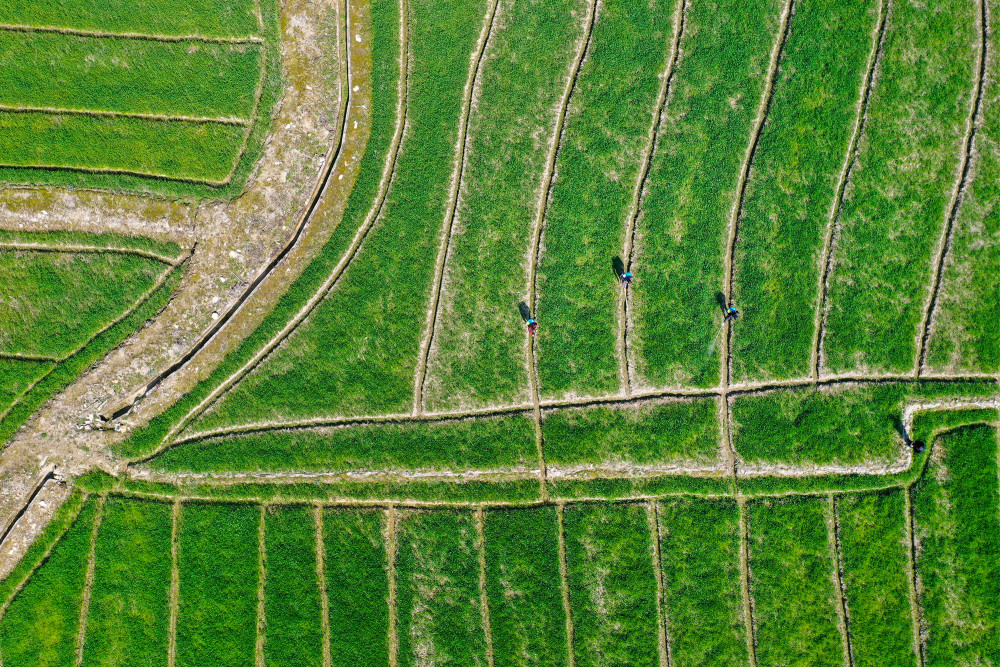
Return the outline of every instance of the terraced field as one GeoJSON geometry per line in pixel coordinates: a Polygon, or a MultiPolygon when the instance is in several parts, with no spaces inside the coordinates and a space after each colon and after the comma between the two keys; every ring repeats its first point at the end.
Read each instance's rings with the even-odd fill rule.
{"type": "MultiPolygon", "coordinates": [[[[178,401],[146,423],[122,417],[106,463],[72,480],[72,494],[0,588],[1,665],[587,665],[992,664],[1000,661],[1000,358],[994,317],[1000,306],[1000,220],[993,202],[998,69],[995,7],[986,2],[736,0],[488,0],[342,3],[351,94],[372,97],[359,116],[370,131],[362,152],[347,158],[359,171],[339,225],[277,305],[178,401]]],[[[232,4],[207,27],[192,26],[149,3],[130,30],[177,35],[168,39],[128,36],[119,16],[64,13],[71,30],[13,28],[9,49],[40,53],[46,39],[107,40],[100,48],[138,59],[127,76],[142,78],[144,56],[179,74],[115,97],[99,118],[151,124],[163,112],[198,118],[179,121],[257,132],[266,86],[250,95],[245,83],[269,67],[268,10],[232,4]],[[210,60],[217,76],[190,86],[184,70],[210,60]]],[[[107,303],[142,302],[168,278],[148,273],[159,249],[65,259],[18,246],[11,267],[17,274],[1,329],[0,398],[29,413],[45,398],[33,377],[74,359],[107,303]],[[53,305],[76,277],[75,312],[53,305]],[[115,289],[101,287],[101,274],[119,277],[115,289]]],[[[77,68],[89,42],[60,45],[52,74],[87,81],[71,90],[15,84],[19,104],[84,105],[106,98],[106,80],[77,68]]],[[[0,12],[1,22],[51,21],[53,8],[15,3],[0,12]]]]}

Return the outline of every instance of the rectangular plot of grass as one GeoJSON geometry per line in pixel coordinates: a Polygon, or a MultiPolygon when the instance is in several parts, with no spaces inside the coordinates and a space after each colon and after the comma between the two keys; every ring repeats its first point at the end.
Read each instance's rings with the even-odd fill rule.
{"type": "Polygon", "coordinates": [[[675,76],[649,174],[641,219],[638,223],[632,322],[628,346],[639,376],[651,384],[711,386],[718,382],[721,311],[715,295],[722,288],[729,216],[778,27],[782,3],[774,0],[725,0],[718,3],[689,3],[675,76]]]}
{"type": "Polygon", "coordinates": [[[182,508],[179,542],[180,607],[178,612],[176,662],[179,667],[245,666],[254,662],[256,640],[258,573],[258,544],[259,508],[250,505],[208,504],[191,503],[182,508]]]}
{"type": "Polygon", "coordinates": [[[96,509],[96,500],[91,500],[81,511],[74,523],[46,560],[16,597],[0,622],[0,651],[5,667],[60,667],[74,663],[76,644],[89,549],[96,509]]]}
{"type": "Polygon", "coordinates": [[[987,426],[972,426],[947,433],[935,442],[929,467],[923,478],[913,489],[913,507],[917,548],[917,572],[919,580],[926,659],[927,665],[988,664],[1000,654],[1000,525],[997,521],[998,511],[997,430],[987,426]]]}
{"type": "Polygon", "coordinates": [[[139,664],[150,667],[167,664],[169,604],[169,590],[171,583],[171,505],[164,503],[112,498],[107,499],[96,544],[94,580],[87,623],[83,665],[116,665],[139,664]]]}
{"type": "Polygon", "coordinates": [[[499,509],[486,512],[484,522],[487,585],[495,664],[500,666],[517,665],[553,665],[565,663],[567,650],[565,615],[561,593],[557,516],[553,506],[527,509],[499,509]]]}
{"type": "Polygon", "coordinates": [[[749,545],[749,563],[756,629],[757,659],[761,665],[800,664],[842,666],[844,662],[841,633],[838,627],[837,601],[833,578],[834,574],[825,513],[826,498],[777,502],[765,501],[748,505],[749,545]]]}
{"type": "Polygon", "coordinates": [[[330,621],[332,666],[337,667],[387,667],[389,662],[388,629],[389,609],[386,547],[383,535],[385,514],[378,510],[327,509],[324,513],[325,568],[330,621]]]}
{"type": "Polygon", "coordinates": [[[797,3],[784,50],[767,121],[760,138],[745,196],[734,263],[734,298],[742,310],[741,322],[733,328],[733,377],[738,380],[802,377],[809,374],[822,251],[831,205],[858,110],[859,97],[879,10],[877,1],[844,3],[833,0],[809,0],[797,3]]]}
{"type": "Polygon", "coordinates": [[[888,462],[898,457],[903,441],[898,429],[904,406],[910,402],[938,397],[967,397],[990,396],[997,391],[996,383],[986,381],[963,383],[930,382],[916,383],[891,383],[862,386],[845,384],[826,387],[819,390],[782,390],[755,395],[740,396],[731,402],[734,432],[733,443],[738,454],[749,463],[770,462],[850,465],[868,461],[888,462]]]}
{"type": "Polygon", "coordinates": [[[604,407],[556,410],[544,413],[543,427],[546,461],[549,465],[591,464],[596,466],[673,464],[680,465],[710,465],[719,461],[720,450],[717,403],[715,399],[698,399],[692,401],[642,404],[637,409],[604,407]]]}
{"type": "Polygon", "coordinates": [[[0,9],[0,23],[8,24],[56,27],[83,30],[171,35],[244,36],[260,34],[254,0],[229,0],[222,2],[215,0],[145,0],[140,6],[130,0],[5,0],[0,9]]]}
{"type": "Polygon", "coordinates": [[[258,45],[200,44],[82,37],[51,33],[25,33],[0,30],[0,59],[7,64],[0,72],[0,104],[19,107],[38,107],[80,110],[129,112],[207,117],[235,117],[249,119],[253,109],[262,63],[263,47],[258,45]]]}
{"type": "Polygon", "coordinates": [[[895,490],[888,492],[838,497],[837,503],[843,583],[850,628],[852,655],[856,665],[890,664],[903,666],[917,664],[914,651],[907,565],[908,551],[904,522],[906,518],[903,491],[895,490]]]}
{"type": "Polygon", "coordinates": [[[461,666],[486,665],[486,645],[480,607],[479,568],[476,547],[476,533],[471,512],[436,511],[404,514],[399,524],[397,562],[399,665],[449,665],[461,666]]]}
{"type": "Polygon", "coordinates": [[[4,415],[8,408],[16,402],[28,391],[32,384],[52,369],[55,363],[46,361],[37,361],[14,359],[0,359],[0,415],[4,415]]]}
{"type": "Polygon", "coordinates": [[[319,583],[317,577],[317,544],[314,511],[312,507],[269,507],[265,522],[265,606],[266,634],[264,655],[266,664],[276,666],[322,666],[322,617],[319,583]]]}
{"type": "Polygon", "coordinates": [[[646,506],[637,504],[567,506],[564,520],[571,606],[574,626],[574,649],[576,664],[581,667],[592,665],[651,666],[659,664],[656,598],[656,578],[653,562],[651,532],[646,506]]]}
{"type": "Polygon", "coordinates": [[[740,540],[738,511],[735,501],[676,500],[661,503],[659,509],[664,595],[668,634],[672,655],[677,664],[732,665],[745,665],[748,659],[740,584],[739,557],[740,540]]]}

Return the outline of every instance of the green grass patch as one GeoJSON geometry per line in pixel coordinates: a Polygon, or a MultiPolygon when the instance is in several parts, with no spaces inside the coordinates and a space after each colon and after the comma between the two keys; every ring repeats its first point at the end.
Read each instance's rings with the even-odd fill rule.
{"type": "Polygon", "coordinates": [[[251,505],[189,503],[182,508],[179,541],[180,603],[177,625],[177,665],[195,667],[240,666],[253,664],[255,652],[258,575],[258,537],[259,509],[251,505]]]}
{"type": "Polygon", "coordinates": [[[583,667],[594,665],[651,666],[659,664],[656,598],[656,576],[653,564],[653,549],[647,506],[638,504],[597,504],[567,506],[564,519],[571,606],[574,628],[574,649],[576,665],[583,667]]]}
{"type": "Polygon", "coordinates": [[[263,46],[255,44],[228,45],[80,37],[55,33],[25,33],[0,30],[0,58],[7,64],[0,73],[0,105],[42,107],[79,110],[149,113],[172,115],[249,118],[253,109],[263,56],[263,46]]]}
{"type": "Polygon", "coordinates": [[[913,417],[913,427],[910,436],[912,440],[922,440],[929,444],[937,434],[965,425],[980,423],[993,424],[1000,422],[1000,411],[995,408],[965,408],[952,410],[931,410],[915,413],[913,417]]]}
{"type": "Polygon", "coordinates": [[[688,7],[680,56],[647,181],[642,214],[638,224],[633,294],[633,324],[629,344],[638,375],[653,385],[713,386],[718,383],[721,311],[715,295],[722,288],[728,220],[744,155],[757,110],[781,11],[781,3],[774,0],[725,0],[712,4],[693,3],[688,7]]]}
{"type": "Polygon", "coordinates": [[[96,544],[94,580],[87,623],[83,660],[83,666],[98,665],[104,667],[139,664],[148,667],[167,664],[169,604],[169,590],[171,582],[171,508],[169,504],[111,497],[107,500],[96,544]]]}
{"type": "MultiPolygon", "coordinates": [[[[239,37],[260,35],[254,0],[145,0],[140,6],[129,0],[6,0],[0,8],[0,23],[85,30],[182,36],[195,35],[218,37],[239,37]]],[[[261,5],[268,5],[272,0],[262,0],[261,5]]]]}
{"type": "Polygon", "coordinates": [[[579,0],[558,0],[546,2],[502,2],[479,79],[477,103],[470,118],[467,159],[441,299],[438,324],[428,370],[426,394],[428,409],[445,409],[459,405],[528,402],[525,329],[517,307],[526,290],[526,252],[531,236],[543,172],[555,124],[555,115],[583,27],[584,8],[579,0]]]}
{"type": "Polygon", "coordinates": [[[0,358],[0,415],[5,414],[6,410],[15,404],[24,394],[28,392],[33,384],[52,370],[55,366],[55,362],[0,358]]]}
{"type": "Polygon", "coordinates": [[[977,32],[974,5],[956,0],[946,0],[932,6],[906,2],[891,6],[877,84],[872,92],[865,132],[858,148],[858,163],[845,194],[828,295],[830,305],[824,341],[825,367],[832,372],[851,371],[880,372],[909,371],[914,367],[918,329],[930,287],[932,264],[956,179],[972,87],[977,32]]]}
{"type": "Polygon", "coordinates": [[[827,499],[809,499],[759,502],[748,504],[749,558],[756,630],[757,660],[764,665],[810,664],[843,666],[844,662],[841,634],[838,628],[837,601],[833,579],[834,573],[826,522],[827,499]]]}
{"type": "Polygon", "coordinates": [[[830,208],[858,110],[857,105],[872,44],[872,33],[878,18],[878,3],[873,1],[845,3],[834,0],[801,3],[796,8],[782,57],[767,121],[760,138],[745,196],[734,263],[734,299],[743,313],[740,323],[732,329],[733,379],[742,380],[799,377],[809,375],[821,256],[830,208]]]}
{"type": "Polygon", "coordinates": [[[330,619],[332,664],[336,667],[387,667],[389,662],[388,631],[389,616],[387,562],[385,544],[383,538],[384,514],[377,510],[326,509],[324,513],[325,569],[330,619]]]}
{"type": "Polygon", "coordinates": [[[902,666],[915,664],[907,566],[908,549],[904,523],[906,519],[903,491],[898,489],[887,492],[838,497],[840,553],[854,664],[861,665],[889,664],[902,666]]]}
{"type": "MultiPolygon", "coordinates": [[[[95,233],[59,230],[55,231],[36,231],[4,230],[0,229],[0,243],[13,243],[40,244],[49,246],[72,245],[131,249],[154,253],[170,258],[179,258],[181,254],[181,247],[175,242],[160,241],[144,236],[131,236],[115,233],[95,233]]],[[[148,209],[164,216],[161,202],[147,202],[148,209]]]]}
{"type": "Polygon", "coordinates": [[[480,607],[479,574],[476,546],[476,533],[471,512],[434,511],[403,514],[399,528],[397,561],[399,664],[404,665],[481,666],[486,664],[486,646],[480,607]]]}
{"type": "Polygon", "coordinates": [[[92,501],[85,505],[72,525],[55,547],[50,556],[17,595],[0,622],[0,654],[6,667],[54,667],[74,664],[77,637],[88,556],[96,510],[96,502],[92,501]]]}
{"type": "Polygon", "coordinates": [[[492,632],[494,661],[496,665],[556,665],[565,663],[567,650],[565,616],[562,602],[559,563],[557,518],[554,506],[520,509],[501,509],[486,511],[484,525],[487,588],[492,632]]]}
{"type": "Polygon", "coordinates": [[[1000,525],[997,520],[1000,504],[998,500],[997,430],[987,426],[973,426],[950,432],[936,442],[927,474],[913,489],[913,506],[923,628],[927,665],[988,664],[1000,654],[1000,525]]]}
{"type": "Polygon", "coordinates": [[[276,667],[291,666],[322,665],[322,615],[319,583],[317,577],[317,545],[315,520],[312,507],[269,507],[265,521],[265,557],[266,561],[265,602],[266,634],[264,653],[265,663],[276,667]]]}
{"type": "Polygon", "coordinates": [[[614,408],[604,407],[556,410],[544,413],[543,426],[546,461],[549,465],[591,464],[596,466],[622,464],[650,465],[663,464],[709,465],[718,461],[720,453],[718,411],[716,399],[698,399],[691,401],[640,404],[634,408],[614,408]]]}
{"type": "Polygon", "coordinates": [[[679,664],[724,665],[745,665],[748,659],[740,584],[739,555],[740,538],[738,512],[735,501],[671,500],[662,503],[659,508],[661,551],[668,635],[673,659],[679,664]]]}
{"type": "Polygon", "coordinates": [[[613,258],[621,256],[626,223],[651,124],[659,111],[656,107],[661,78],[672,42],[674,3],[670,0],[641,3],[607,0],[601,4],[589,48],[570,101],[551,198],[545,220],[544,247],[538,271],[539,298],[538,370],[543,394],[549,396],[575,392],[606,394],[615,392],[620,384],[616,351],[618,328],[618,299],[621,287],[612,268],[613,258]]]}

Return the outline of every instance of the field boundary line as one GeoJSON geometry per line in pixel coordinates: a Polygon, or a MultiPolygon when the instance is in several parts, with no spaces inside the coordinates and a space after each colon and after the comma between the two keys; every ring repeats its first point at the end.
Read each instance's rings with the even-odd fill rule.
{"type": "Polygon", "coordinates": [[[26,106],[0,104],[0,112],[24,114],[77,115],[96,117],[129,118],[167,122],[182,122],[196,124],[218,124],[246,126],[253,124],[250,120],[234,116],[211,117],[183,115],[183,114],[174,115],[146,112],[132,112],[105,110],[26,106]]]}
{"type": "Polygon", "coordinates": [[[968,187],[972,161],[971,157],[974,150],[978,129],[982,122],[983,95],[988,55],[988,10],[986,0],[981,0],[977,4],[979,9],[978,22],[980,42],[976,69],[976,73],[959,170],[935,259],[926,305],[922,312],[922,320],[920,326],[917,353],[915,360],[914,375],[918,376],[925,370],[927,349],[943,277],[945,265],[951,245],[955,223],[966,191],[968,187]]]}
{"type": "Polygon", "coordinates": [[[175,266],[186,258],[187,252],[177,257],[170,257],[146,250],[113,246],[109,247],[77,245],[69,245],[61,246],[44,244],[0,241],[0,251],[5,250],[75,254],[94,253],[131,254],[155,260],[170,266],[175,266]]]}
{"type": "Polygon", "coordinates": [[[102,174],[126,176],[133,176],[154,179],[204,185],[214,187],[222,187],[229,183],[228,177],[222,180],[170,175],[158,172],[106,167],[87,167],[71,165],[36,164],[26,164],[22,165],[9,163],[0,163],[0,168],[40,171],[62,171],[95,174],[102,174]]]}
{"type": "MultiPolygon", "coordinates": [[[[549,152],[543,173],[532,231],[528,272],[528,300],[533,316],[538,314],[537,276],[540,249],[545,217],[550,200],[557,160],[565,129],[565,119],[582,64],[590,48],[597,11],[598,0],[588,0],[589,7],[577,52],[568,76],[556,119],[549,152]]],[[[541,424],[540,394],[537,364],[536,338],[526,330],[526,360],[532,397],[536,444],[539,461],[541,495],[543,499],[548,498],[547,475],[544,454],[544,442],[541,424]]]]}
{"type": "MultiPolygon", "coordinates": [[[[662,80],[647,137],[647,143],[641,160],[626,224],[623,252],[623,259],[626,271],[630,271],[632,266],[637,222],[640,215],[643,196],[653,157],[656,151],[660,129],[662,125],[680,51],[680,43],[683,36],[686,18],[687,0],[677,0],[674,15],[674,31],[664,70],[661,76],[662,80]]],[[[619,350],[620,354],[619,379],[620,388],[627,396],[632,394],[632,370],[628,360],[629,302],[629,292],[626,287],[619,295],[619,350]]]]}
{"type": "MultiPolygon", "coordinates": [[[[251,137],[259,119],[259,113],[261,101],[267,81],[270,65],[273,69],[274,63],[269,63],[268,54],[268,48],[264,47],[261,51],[261,64],[258,77],[257,85],[255,89],[254,102],[249,120],[245,127],[244,137],[239,149],[236,154],[231,168],[225,180],[226,184],[230,183],[239,168],[248,146],[251,137]]],[[[263,25],[259,9],[259,0],[254,0],[259,24],[263,31],[263,25]]],[[[278,67],[280,77],[280,61],[278,67]]],[[[280,45],[278,49],[280,55],[280,45]]]]}
{"type": "Polygon", "coordinates": [[[37,355],[17,353],[0,352],[0,359],[27,361],[48,362],[59,363],[61,359],[53,356],[37,355]]]}
{"type": "Polygon", "coordinates": [[[384,536],[386,547],[387,577],[388,585],[388,618],[387,641],[389,653],[388,660],[390,667],[398,667],[399,642],[398,637],[398,587],[396,563],[398,546],[397,539],[397,530],[398,520],[396,507],[395,503],[386,503],[385,508],[386,521],[384,536]]]}
{"type": "Polygon", "coordinates": [[[256,621],[255,662],[256,667],[265,667],[265,657],[264,653],[266,642],[266,618],[265,593],[267,572],[266,567],[266,512],[268,507],[267,503],[261,503],[258,530],[258,575],[256,621]]]}
{"type": "Polygon", "coordinates": [[[565,618],[565,628],[567,647],[567,667],[576,667],[574,645],[575,641],[571,602],[571,594],[569,584],[569,569],[566,542],[565,527],[565,501],[556,502],[557,532],[561,597],[565,618]]]}
{"type": "Polygon", "coordinates": [[[0,23],[0,31],[32,33],[56,33],[70,36],[164,42],[194,42],[224,44],[265,44],[265,39],[260,36],[226,37],[216,37],[196,34],[182,35],[168,35],[134,32],[115,32],[67,28],[55,26],[36,26],[0,23]]]}
{"type": "Polygon", "coordinates": [[[484,633],[486,649],[486,659],[488,667],[494,667],[494,651],[490,612],[487,588],[487,565],[485,547],[484,512],[483,507],[479,506],[474,511],[477,547],[477,556],[479,571],[480,612],[484,633]]]}
{"type": "Polygon", "coordinates": [[[664,576],[660,541],[661,535],[659,513],[659,505],[657,501],[650,501],[647,506],[647,515],[650,527],[653,565],[656,578],[657,625],[658,635],[658,647],[659,663],[661,667],[670,667],[672,663],[668,625],[668,616],[666,606],[664,576]]]}
{"type": "Polygon", "coordinates": [[[176,659],[177,626],[179,613],[180,580],[179,573],[179,537],[182,503],[181,499],[175,499],[171,509],[171,576],[169,594],[168,649],[167,656],[167,667],[175,667],[176,659]]]}
{"type": "Polygon", "coordinates": [[[823,360],[822,356],[826,325],[829,310],[828,296],[833,265],[833,259],[840,226],[840,216],[847,185],[858,160],[857,147],[867,125],[869,104],[872,91],[877,79],[876,73],[883,54],[884,41],[891,0],[880,0],[879,13],[873,35],[873,44],[860,94],[855,124],[848,146],[829,214],[829,220],[821,257],[817,304],[814,319],[814,332],[811,350],[811,370],[813,379],[818,379],[823,360]]]}
{"type": "Polygon", "coordinates": [[[916,542],[911,493],[911,487],[907,486],[903,489],[905,501],[904,505],[907,546],[907,574],[911,612],[911,621],[913,633],[913,642],[912,647],[919,667],[925,667],[924,643],[923,638],[921,612],[919,604],[920,597],[916,561],[916,542]]]}
{"type": "Polygon", "coordinates": [[[75,657],[74,664],[79,667],[83,664],[86,633],[88,618],[93,586],[96,563],[96,542],[98,533],[102,520],[106,496],[101,494],[98,498],[90,539],[82,597],[79,623],[77,631],[75,657]]]}
{"type": "Polygon", "coordinates": [[[254,15],[257,21],[258,27],[261,34],[264,34],[264,27],[261,6],[261,0],[254,0],[253,6],[254,8],[254,15]]]}
{"type": "Polygon", "coordinates": [[[738,510],[740,539],[739,551],[740,583],[743,602],[743,612],[749,663],[751,667],[758,667],[756,651],[757,640],[754,625],[753,602],[750,577],[749,554],[749,529],[746,502],[746,497],[740,495],[736,497],[738,510]]]}
{"type": "Polygon", "coordinates": [[[837,496],[831,493],[827,497],[826,520],[832,568],[832,582],[835,588],[837,604],[837,610],[844,654],[845,667],[854,667],[854,661],[852,648],[849,613],[847,601],[844,588],[842,555],[840,537],[840,527],[837,496]]]}
{"type": "Polygon", "coordinates": [[[415,379],[413,413],[419,416],[424,410],[424,389],[428,359],[435,331],[437,326],[441,292],[451,241],[454,221],[461,192],[468,154],[468,128],[472,111],[472,104],[483,67],[484,54],[490,43],[499,6],[499,0],[490,0],[477,45],[470,58],[470,63],[459,120],[459,132],[456,141],[456,151],[447,208],[441,233],[441,241],[435,266],[430,305],[426,315],[425,332],[421,339],[415,379]]]}
{"type": "Polygon", "coordinates": [[[314,507],[314,515],[316,534],[316,574],[320,597],[321,622],[322,634],[322,667],[332,667],[331,640],[331,629],[329,615],[329,600],[325,566],[326,558],[324,532],[323,506],[317,503],[314,507]]]}

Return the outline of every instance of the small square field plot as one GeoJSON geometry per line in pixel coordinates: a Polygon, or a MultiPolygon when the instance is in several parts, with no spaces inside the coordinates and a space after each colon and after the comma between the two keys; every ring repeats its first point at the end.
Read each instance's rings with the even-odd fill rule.
{"type": "Polygon", "coordinates": [[[274,0],[217,2],[207,0],[153,1],[135,5],[120,1],[86,0],[27,2],[15,0],[0,8],[0,106],[0,183],[69,186],[157,193],[177,196],[228,197],[238,194],[259,154],[280,83],[278,10],[274,0]]]}

